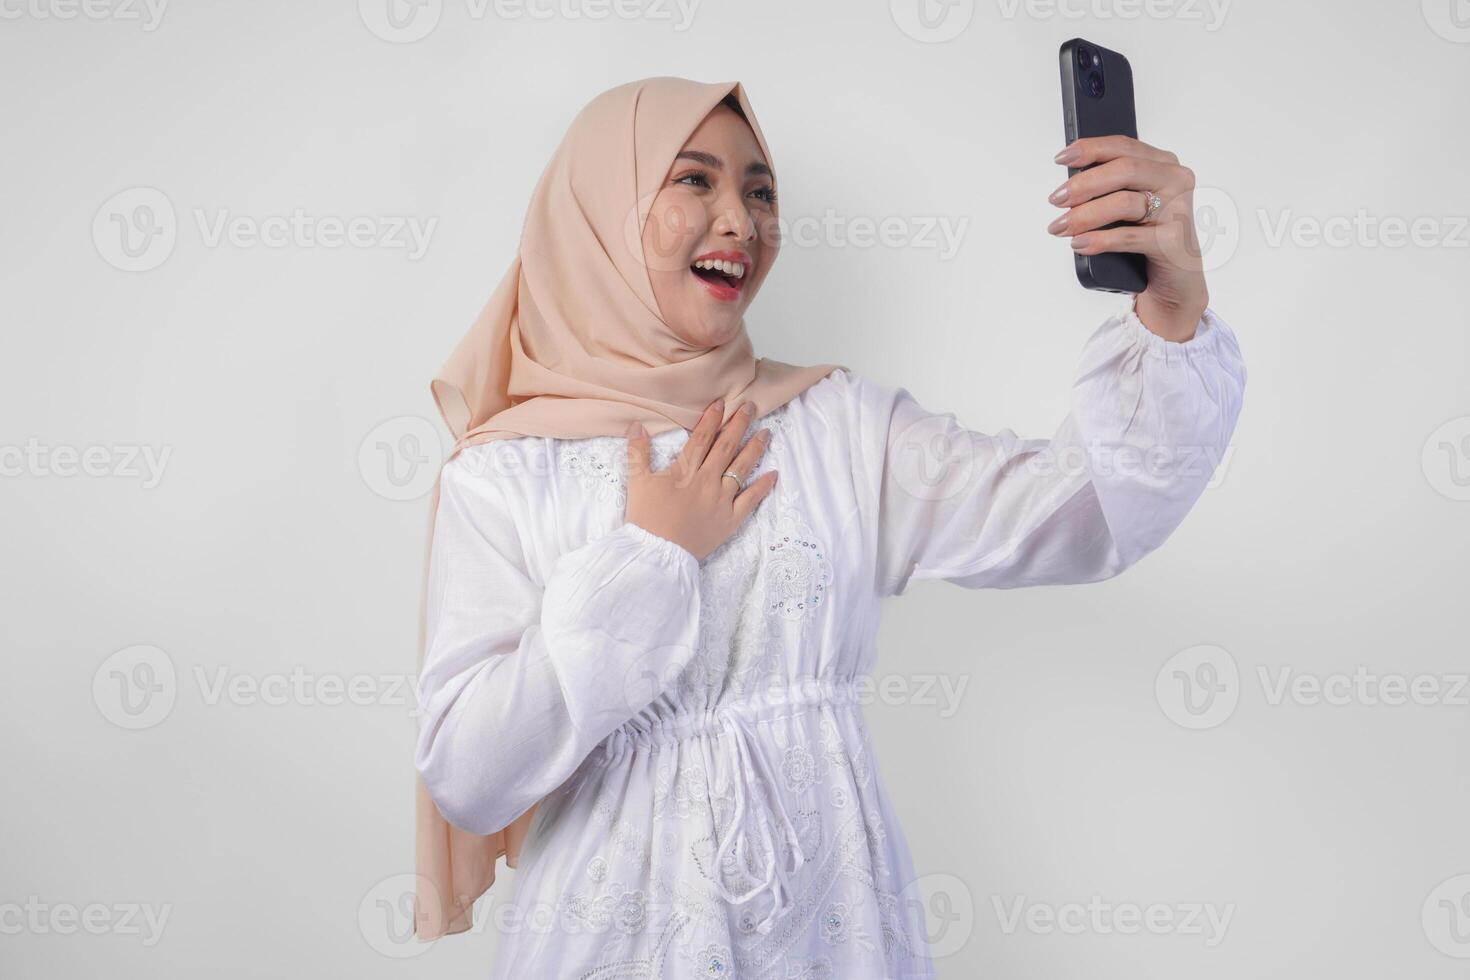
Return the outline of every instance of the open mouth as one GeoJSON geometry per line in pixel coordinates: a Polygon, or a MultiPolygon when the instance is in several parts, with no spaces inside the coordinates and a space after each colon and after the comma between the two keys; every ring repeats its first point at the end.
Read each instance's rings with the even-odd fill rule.
{"type": "Polygon", "coordinates": [[[695,261],[690,267],[691,273],[707,284],[712,294],[720,299],[729,300],[738,297],[749,267],[743,259],[732,259],[712,257],[705,257],[695,261]]]}

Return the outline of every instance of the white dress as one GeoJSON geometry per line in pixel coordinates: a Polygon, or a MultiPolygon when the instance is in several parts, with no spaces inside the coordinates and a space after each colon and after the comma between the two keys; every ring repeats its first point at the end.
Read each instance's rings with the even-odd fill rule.
{"type": "MultiPolygon", "coordinates": [[[[922,408],[909,393],[839,369],[748,427],[770,427],[773,438],[755,474],[778,468],[777,486],[735,534],[704,560],[625,519],[625,442],[621,437],[509,439],[469,448],[445,467],[430,566],[426,660],[419,687],[422,721],[415,764],[449,822],[480,834],[503,828],[543,796],[517,868],[511,909],[499,895],[488,926],[499,934],[494,976],[503,980],[613,978],[867,980],[934,977],[908,848],[879,776],[859,700],[859,678],[874,671],[881,600],[921,578],[943,578],[971,588],[1090,582],[1115,575],[1165,540],[1202,492],[1233,433],[1246,377],[1235,335],[1210,311],[1188,343],[1166,342],[1127,311],[1109,318],[1087,341],[1066,419],[1051,440],[984,435],[922,408]]],[[[666,467],[689,436],[679,427],[652,436],[653,466],[666,467]]]]}

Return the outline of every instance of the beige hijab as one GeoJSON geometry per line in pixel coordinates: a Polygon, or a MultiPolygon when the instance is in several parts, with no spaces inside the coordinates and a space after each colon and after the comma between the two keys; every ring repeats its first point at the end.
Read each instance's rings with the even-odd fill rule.
{"type": "MultiPolygon", "coordinates": [[[[639,420],[650,433],[694,425],[708,403],[723,395],[727,419],[743,399],[755,402],[757,417],[785,403],[841,365],[795,366],[755,356],[745,328],[724,345],[706,349],[690,348],[665,323],[654,296],[641,243],[648,209],[690,133],[733,91],[769,165],[775,171],[771,154],[740,83],[704,83],[660,76],[628,83],[598,95],[576,116],[533,192],[516,257],[484,309],[430,387],[456,443],[449,459],[470,444],[525,435],[571,438],[624,434],[629,422],[639,420]]],[[[470,929],[472,904],[493,882],[499,857],[513,869],[539,802],[501,831],[483,837],[448,824],[419,780],[417,788],[415,933],[422,941],[470,929]]],[[[439,494],[437,481],[432,495],[430,537],[439,494]]]]}

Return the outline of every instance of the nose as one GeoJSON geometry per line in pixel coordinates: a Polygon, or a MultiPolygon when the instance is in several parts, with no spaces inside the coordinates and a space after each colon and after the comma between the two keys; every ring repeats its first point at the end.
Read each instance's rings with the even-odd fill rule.
{"type": "Polygon", "coordinates": [[[717,212],[711,228],[716,235],[733,237],[737,242],[743,243],[750,242],[756,237],[757,229],[754,219],[741,197],[738,188],[723,192],[713,205],[717,212]]]}

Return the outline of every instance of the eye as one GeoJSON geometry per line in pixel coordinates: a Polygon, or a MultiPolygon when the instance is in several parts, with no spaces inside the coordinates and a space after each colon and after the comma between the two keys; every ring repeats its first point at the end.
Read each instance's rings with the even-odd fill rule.
{"type": "MultiPolygon", "coordinates": [[[[683,184],[707,189],[711,187],[707,174],[702,171],[694,171],[675,178],[670,182],[677,184],[683,184]]],[[[774,204],[778,198],[773,185],[767,185],[749,192],[754,196],[768,204],[774,204]]]]}

